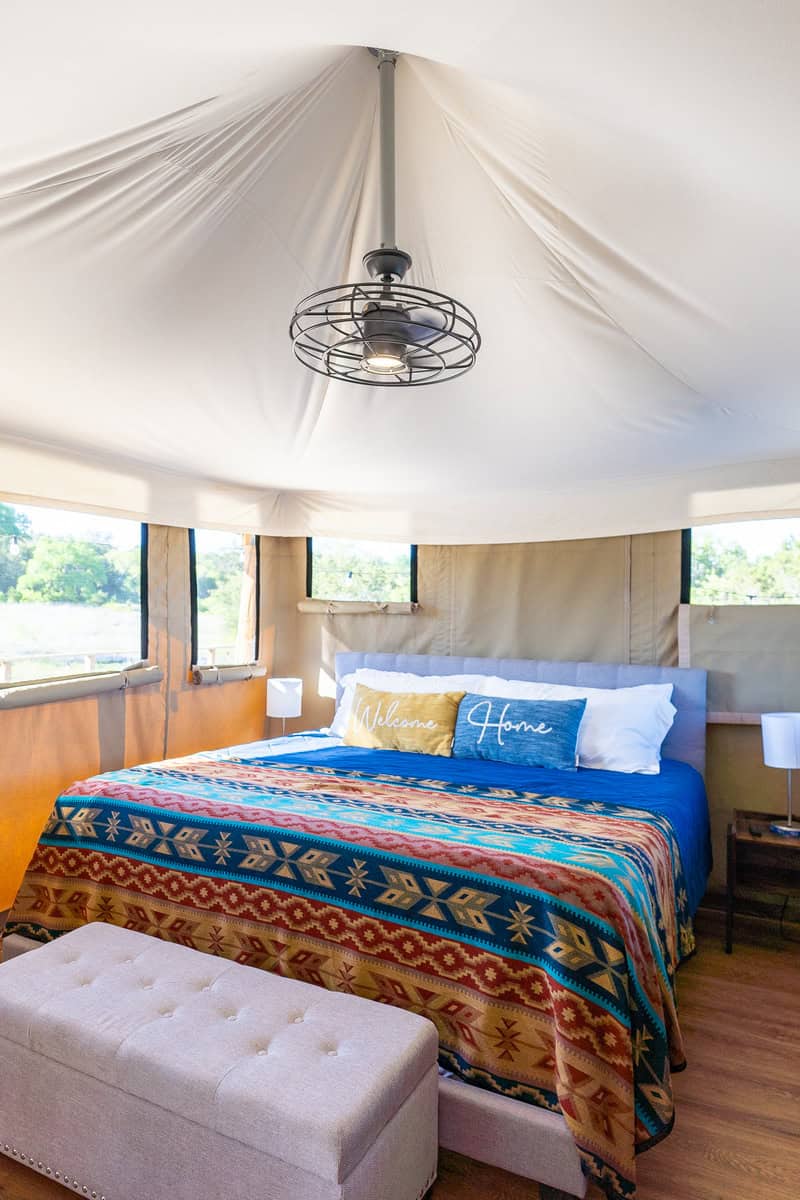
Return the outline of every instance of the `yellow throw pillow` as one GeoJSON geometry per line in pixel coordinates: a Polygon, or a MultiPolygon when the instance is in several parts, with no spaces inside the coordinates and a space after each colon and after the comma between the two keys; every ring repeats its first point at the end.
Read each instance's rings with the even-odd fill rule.
{"type": "Polygon", "coordinates": [[[464,695],[463,691],[431,694],[382,692],[374,690],[360,684],[356,687],[348,726],[344,738],[344,744],[369,748],[388,749],[450,757],[459,704],[464,695]]]}

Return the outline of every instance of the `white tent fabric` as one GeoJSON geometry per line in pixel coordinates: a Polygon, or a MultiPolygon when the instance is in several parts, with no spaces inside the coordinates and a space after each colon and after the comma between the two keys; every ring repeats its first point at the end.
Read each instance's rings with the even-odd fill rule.
{"type": "Polygon", "coordinates": [[[799,6],[778,0],[561,0],[408,0],[401,6],[364,1],[146,0],[126,9],[97,0],[5,0],[0,21],[0,493],[82,507],[127,512],[161,523],[213,525],[271,533],[365,536],[443,543],[571,538],[670,528],[750,514],[800,511],[800,343],[796,331],[800,287],[799,6]],[[315,288],[362,278],[361,255],[376,244],[376,70],[368,44],[398,49],[398,238],[415,259],[411,281],[452,293],[476,312],[485,344],[472,373],[440,386],[395,391],[328,383],[295,362],[286,330],[294,304],[315,288]]]}

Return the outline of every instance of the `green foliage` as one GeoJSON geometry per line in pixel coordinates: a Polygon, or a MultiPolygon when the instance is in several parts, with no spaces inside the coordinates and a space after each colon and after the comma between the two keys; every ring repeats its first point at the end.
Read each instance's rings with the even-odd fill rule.
{"type": "Polygon", "coordinates": [[[238,625],[243,573],[242,551],[239,547],[231,549],[198,553],[196,562],[197,576],[198,610],[202,613],[211,614],[221,617],[228,636],[233,640],[236,636],[238,625]]]}
{"type": "Polygon", "coordinates": [[[141,598],[141,551],[139,547],[132,547],[128,549],[110,549],[108,554],[111,570],[109,581],[110,593],[113,600],[123,604],[139,605],[141,598]]]}
{"type": "Polygon", "coordinates": [[[72,538],[40,536],[15,560],[22,565],[22,571],[3,589],[6,597],[24,602],[42,602],[102,605],[114,602],[126,605],[139,604],[140,581],[138,551],[115,551],[109,545],[72,538]]]}
{"type": "Polygon", "coordinates": [[[22,539],[30,537],[30,521],[25,515],[18,512],[11,506],[0,502],[0,537],[14,537],[22,539]]]}
{"type": "Polygon", "coordinates": [[[0,602],[4,601],[15,587],[25,570],[32,553],[30,538],[30,522],[26,516],[17,512],[10,506],[0,502],[0,602]]]}
{"type": "Polygon", "coordinates": [[[397,554],[392,556],[368,556],[356,553],[345,545],[332,551],[313,549],[313,595],[318,599],[390,602],[408,602],[410,598],[409,550],[407,546],[398,547],[397,554]]]}
{"type": "Polygon", "coordinates": [[[33,538],[30,519],[11,506],[0,503],[0,601],[41,602],[99,606],[114,603],[125,606],[137,606],[140,601],[140,551],[136,547],[124,550],[114,548],[110,542],[41,535],[33,538]]]}
{"type": "Polygon", "coordinates": [[[12,597],[15,593],[16,586],[24,573],[33,551],[30,543],[22,543],[14,547],[12,553],[0,538],[0,602],[12,597]]]}
{"type": "Polygon", "coordinates": [[[718,543],[695,532],[692,549],[692,602],[696,604],[745,604],[800,603],[800,540],[792,536],[787,538],[779,549],[770,554],[763,554],[750,558],[742,545],[718,543]]]}
{"type": "Polygon", "coordinates": [[[18,598],[25,603],[38,601],[100,605],[107,603],[112,599],[119,582],[118,574],[110,560],[108,547],[71,538],[58,538],[50,536],[37,537],[33,552],[17,585],[18,598]]]}

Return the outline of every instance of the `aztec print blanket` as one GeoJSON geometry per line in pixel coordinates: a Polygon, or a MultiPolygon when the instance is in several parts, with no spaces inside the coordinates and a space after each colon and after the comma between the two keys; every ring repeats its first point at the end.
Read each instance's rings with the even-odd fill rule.
{"type": "Polygon", "coordinates": [[[563,1114],[575,1138],[585,1171],[613,1199],[635,1195],[635,1154],[669,1132],[673,1119],[671,1072],[684,1064],[673,989],[676,964],[695,947],[680,858],[671,824],[664,816],[610,803],[539,796],[534,793],[276,761],[202,755],[107,774],[73,785],[58,799],[12,913],[15,929],[45,939],[92,920],[107,921],[309,982],[410,1009],[431,1019],[439,1030],[442,1066],[468,1082],[563,1114]]]}

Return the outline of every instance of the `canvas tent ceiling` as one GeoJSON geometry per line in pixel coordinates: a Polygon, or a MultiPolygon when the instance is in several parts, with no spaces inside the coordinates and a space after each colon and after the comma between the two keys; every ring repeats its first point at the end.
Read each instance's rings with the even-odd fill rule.
{"type": "Polygon", "coordinates": [[[408,0],[401,6],[364,1],[146,0],[126,9],[97,0],[7,0],[0,17],[0,492],[68,504],[128,511],[162,523],[219,525],[281,534],[347,534],[441,542],[535,540],[661,529],[746,513],[800,511],[800,342],[796,331],[800,266],[800,157],[798,153],[800,6],[776,0],[561,0],[408,0]],[[286,329],[295,301],[315,288],[361,277],[360,255],[376,243],[375,64],[364,45],[398,48],[398,240],[414,257],[413,282],[449,291],[476,311],[485,342],[476,368],[458,382],[394,392],[328,384],[294,361],[286,329]]]}

